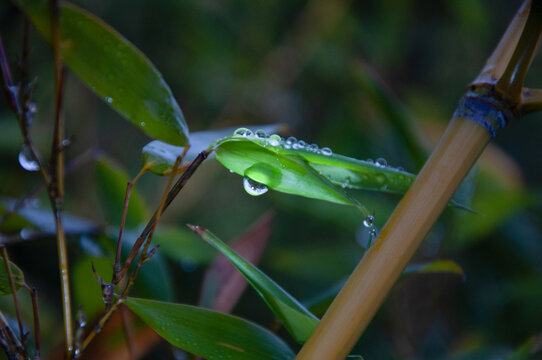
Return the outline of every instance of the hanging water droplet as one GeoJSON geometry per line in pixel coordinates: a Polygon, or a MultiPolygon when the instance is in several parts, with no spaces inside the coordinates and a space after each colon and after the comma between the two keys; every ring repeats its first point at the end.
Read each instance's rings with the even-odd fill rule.
{"type": "Polygon", "coordinates": [[[320,148],[320,153],[325,156],[330,156],[332,155],[332,151],[329,147],[325,147],[321,149],[320,148]]]}
{"type": "Polygon", "coordinates": [[[318,145],[313,143],[313,144],[307,146],[306,150],[312,152],[318,152],[319,150],[318,145]]]}
{"type": "Polygon", "coordinates": [[[304,149],[306,145],[306,142],[302,140],[299,140],[299,141],[293,144],[293,148],[296,149],[304,149]]]}
{"type": "Polygon", "coordinates": [[[297,144],[297,139],[294,137],[291,137],[287,138],[284,144],[284,148],[287,149],[293,148],[294,144],[297,144]]]}
{"type": "Polygon", "coordinates": [[[146,124],[143,120],[140,124],[141,127],[144,127],[146,124]]]}
{"type": "Polygon", "coordinates": [[[246,192],[251,195],[253,196],[257,196],[262,195],[268,191],[268,188],[263,184],[257,182],[247,177],[244,177],[243,181],[243,185],[246,192]]]}
{"type": "Polygon", "coordinates": [[[267,137],[267,135],[265,131],[261,129],[257,130],[256,129],[255,136],[258,138],[263,139],[267,137]]]}
{"type": "Polygon", "coordinates": [[[230,169],[229,172],[233,174],[234,172],[234,171],[230,169]]]}
{"type": "Polygon", "coordinates": [[[249,137],[253,135],[253,133],[250,129],[246,128],[239,128],[235,130],[233,134],[234,136],[238,136],[249,137]]]}
{"type": "Polygon", "coordinates": [[[374,222],[374,216],[372,215],[368,215],[363,221],[363,225],[367,228],[369,228],[373,226],[374,222]]]}
{"type": "Polygon", "coordinates": [[[377,237],[377,232],[376,228],[372,228],[370,231],[371,238],[373,239],[377,237]]]}
{"type": "Polygon", "coordinates": [[[282,140],[280,136],[276,134],[272,134],[268,139],[268,144],[275,147],[280,145],[282,140]]]}
{"type": "Polygon", "coordinates": [[[24,169],[28,171],[38,171],[39,169],[39,165],[33,158],[31,154],[30,148],[26,145],[23,145],[22,149],[18,156],[18,160],[21,166],[24,169]]]}
{"type": "Polygon", "coordinates": [[[108,103],[112,103],[113,101],[114,100],[110,97],[105,97],[105,99],[104,100],[108,103]]]}
{"type": "Polygon", "coordinates": [[[375,163],[375,165],[379,166],[380,167],[386,167],[387,165],[387,161],[383,158],[378,158],[375,163]]]}

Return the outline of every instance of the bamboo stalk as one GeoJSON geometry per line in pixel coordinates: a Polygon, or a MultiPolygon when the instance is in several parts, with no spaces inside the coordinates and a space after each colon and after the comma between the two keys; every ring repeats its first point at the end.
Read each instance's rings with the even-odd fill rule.
{"type": "Polygon", "coordinates": [[[321,322],[296,358],[298,360],[328,360],[345,358],[378,309],[391,288],[438,217],[490,139],[490,134],[486,129],[470,119],[459,117],[453,119],[442,139],[412,186],[389,219],[376,240],[355,270],[348,281],[324,316],[321,322]]]}
{"type": "Polygon", "coordinates": [[[295,360],[340,360],[346,357],[375,314],[396,281],[468,172],[492,137],[510,121],[519,118],[522,105],[520,101],[524,77],[532,60],[542,27],[542,0],[526,0],[481,73],[473,83],[470,90],[461,101],[445,133],[413,184],[396,208],[372,246],[360,262],[343,288],[331,305],[318,326],[297,356],[295,360]]]}

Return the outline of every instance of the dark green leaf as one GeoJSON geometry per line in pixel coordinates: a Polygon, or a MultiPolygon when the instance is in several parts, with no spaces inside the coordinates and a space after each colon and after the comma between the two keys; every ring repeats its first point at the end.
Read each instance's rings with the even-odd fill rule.
{"type": "Polygon", "coordinates": [[[319,320],[289,294],[260,270],[241,257],[213,234],[207,230],[200,227],[190,225],[191,228],[206,241],[230,260],[235,267],[240,271],[251,285],[263,299],[292,336],[299,342],[302,343],[306,341],[318,324],[319,320]]]}
{"type": "MultiPolygon", "coordinates": [[[[145,56],[125,38],[95,16],[69,3],[61,3],[60,10],[61,53],[64,62],[99,96],[113,108],[152,137],[176,145],[188,145],[188,128],[181,110],[169,88],[159,72],[145,56]]],[[[44,0],[15,0],[46,40],[51,42],[49,2],[44,0]]]]}
{"type": "Polygon", "coordinates": [[[160,253],[170,258],[190,266],[197,264],[205,264],[210,263],[215,256],[214,251],[201,241],[194,233],[185,228],[169,227],[158,227],[153,237],[153,243],[160,245],[160,253]]]}
{"type": "MultiPolygon", "coordinates": [[[[0,256],[0,295],[12,294],[8,273],[7,273],[4,259],[0,256]]],[[[10,262],[10,266],[12,275],[12,279],[15,285],[15,289],[18,290],[24,283],[24,276],[22,270],[14,264],[15,263],[10,262]]]]}
{"type": "Polygon", "coordinates": [[[125,304],[170,343],[189,352],[203,357],[209,360],[233,359],[240,360],[260,360],[264,359],[281,360],[293,360],[295,355],[282,340],[266,329],[240,318],[193,306],[161,302],[142,299],[128,298],[125,304]]]}
{"type": "Polygon", "coordinates": [[[451,260],[437,260],[432,262],[417,264],[411,264],[404,270],[403,275],[415,274],[434,273],[446,273],[464,276],[464,272],[460,265],[455,262],[451,260]]]}
{"type": "MultiPolygon", "coordinates": [[[[95,168],[96,182],[106,218],[110,224],[120,225],[128,181],[130,180],[125,171],[106,157],[101,157],[95,164],[95,168]]],[[[147,220],[147,210],[143,198],[138,191],[136,187],[132,187],[126,219],[126,227],[135,227],[147,220]]]]}

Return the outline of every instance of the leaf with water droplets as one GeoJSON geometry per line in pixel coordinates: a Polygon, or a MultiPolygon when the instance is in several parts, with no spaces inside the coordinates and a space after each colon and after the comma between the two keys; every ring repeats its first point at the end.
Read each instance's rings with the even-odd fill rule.
{"type": "Polygon", "coordinates": [[[319,320],[289,294],[260,270],[239,255],[212,233],[206,229],[196,226],[189,225],[199,236],[229,259],[234,266],[239,270],[250,284],[258,293],[296,341],[303,343],[307,340],[318,324],[319,320]]]}
{"type": "MultiPolygon", "coordinates": [[[[0,295],[11,294],[11,289],[10,282],[4,259],[0,256],[0,295]]],[[[22,270],[10,261],[10,268],[12,275],[12,279],[14,283],[16,291],[24,284],[24,276],[22,270]]]]}
{"type": "MultiPolygon", "coordinates": [[[[95,16],[73,5],[63,2],[60,6],[61,55],[64,62],[100,97],[111,107],[152,137],[176,145],[188,145],[188,128],[182,112],[169,87],[153,64],[137,48],[121,35],[95,16]]],[[[44,38],[49,42],[51,38],[50,9],[46,0],[14,0],[26,14],[44,38]]]]}
{"type": "MultiPolygon", "coordinates": [[[[281,139],[278,145],[272,146],[268,140],[272,137],[263,138],[245,134],[234,133],[234,135],[216,142],[208,151],[214,150],[218,161],[231,171],[260,183],[273,190],[343,204],[349,204],[358,207],[366,217],[370,215],[368,211],[342,189],[357,189],[404,194],[417,176],[401,169],[389,166],[385,160],[380,158],[375,162],[369,160],[365,161],[335,154],[328,148],[319,149],[316,144],[307,145],[304,141],[291,137],[285,140],[281,139]]],[[[451,200],[451,204],[464,210],[473,211],[451,200]]]]}
{"type": "Polygon", "coordinates": [[[259,360],[263,359],[282,360],[293,360],[296,354],[277,336],[271,332],[253,323],[235,316],[225,314],[193,306],[155,301],[145,299],[127,298],[125,304],[161,336],[173,345],[210,360],[234,359],[243,360],[259,360]]]}

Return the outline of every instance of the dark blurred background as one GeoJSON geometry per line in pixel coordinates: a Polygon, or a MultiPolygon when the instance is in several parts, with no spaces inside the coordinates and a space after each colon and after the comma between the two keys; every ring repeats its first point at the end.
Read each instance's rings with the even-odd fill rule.
{"type": "MultiPolygon", "coordinates": [[[[362,159],[383,157],[391,164],[415,173],[441,135],[468,83],[477,75],[521,2],[501,0],[394,0],[348,1],[340,0],[276,1],[219,0],[94,1],[82,0],[73,2],[98,16],[136,45],[158,68],[176,96],[192,132],[233,126],[286,123],[294,136],[332,148],[335,153],[362,159]]],[[[450,274],[411,275],[398,283],[354,350],[368,359],[471,359],[542,358],[538,355],[525,355],[521,346],[539,350],[542,345],[542,164],[539,143],[542,132],[542,116],[536,113],[509,125],[492,143],[456,196],[460,201],[485,215],[479,216],[448,208],[418,251],[414,262],[451,258],[464,269],[465,278],[450,274]]],[[[203,225],[228,242],[239,234],[269,208],[277,210],[272,237],[259,267],[301,301],[326,291],[348,275],[363,254],[368,235],[355,209],[276,193],[254,198],[244,192],[241,179],[212,159],[203,165],[165,216],[163,223],[185,236],[184,223],[203,225]]],[[[141,166],[140,150],[151,139],[114,112],[68,71],[66,81],[65,105],[66,133],[74,138],[67,153],[68,161],[92,147],[100,150],[134,177],[141,166]]],[[[61,337],[51,335],[61,327],[55,240],[47,236],[10,246],[10,253],[26,274],[28,282],[40,290],[46,351],[61,337]]],[[[0,196],[4,199],[20,197],[39,181],[39,176],[22,170],[17,159],[22,144],[15,118],[2,97],[0,104],[0,196]]],[[[52,70],[51,51],[34,29],[31,34],[30,76],[38,78],[35,99],[38,109],[32,132],[41,151],[48,157],[52,127],[52,70]]],[[[164,284],[167,289],[135,289],[138,295],[195,304],[207,260],[164,259],[161,270],[171,281],[164,284]]],[[[104,210],[92,161],[67,177],[66,211],[101,226],[114,225],[104,210]]],[[[23,17],[10,1],[0,2],[0,32],[10,61],[20,52],[23,17]]],[[[251,288],[247,290],[233,312],[266,326],[272,322],[272,314],[251,288]]],[[[88,245],[112,241],[90,234],[70,236],[71,265],[75,268],[91,257],[105,256],[103,251],[92,252],[88,245]]],[[[400,197],[358,191],[352,193],[374,212],[380,229],[400,197]]],[[[166,179],[147,174],[137,185],[149,209],[156,208],[166,179]]],[[[542,58],[537,57],[527,77],[526,86],[542,88],[542,58]]],[[[45,209],[49,205],[44,193],[37,198],[45,209]]],[[[0,298],[2,309],[9,308],[10,298],[0,298]]]]}

